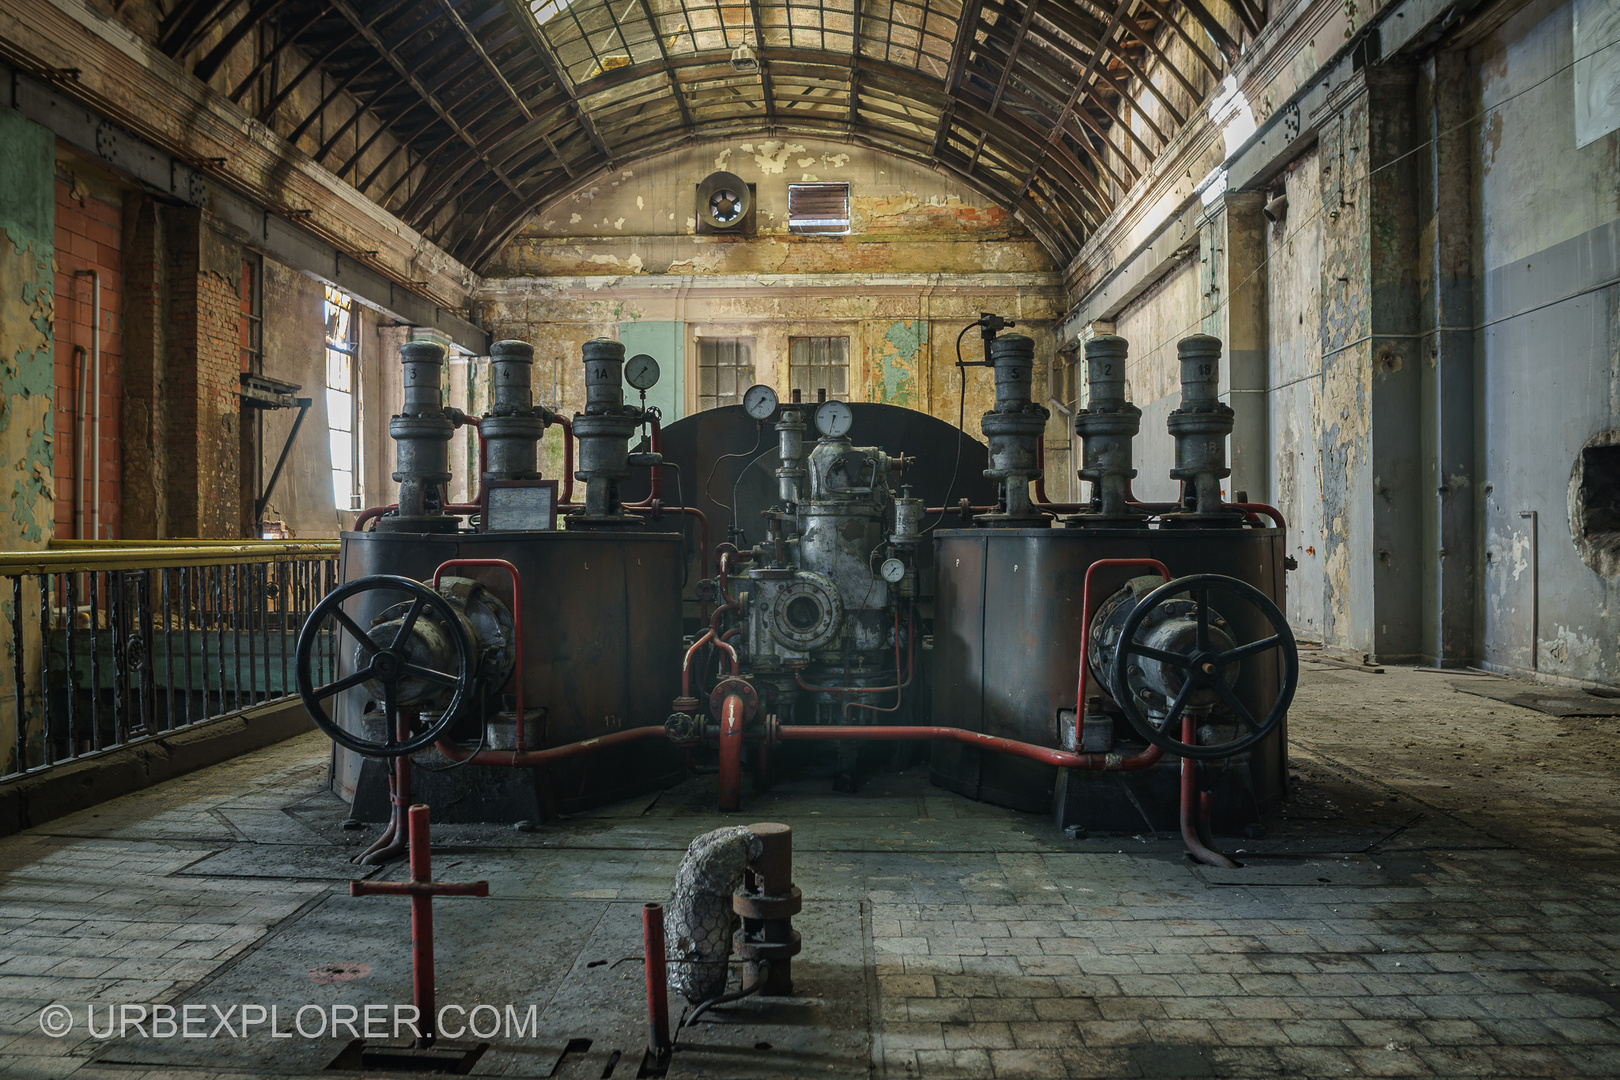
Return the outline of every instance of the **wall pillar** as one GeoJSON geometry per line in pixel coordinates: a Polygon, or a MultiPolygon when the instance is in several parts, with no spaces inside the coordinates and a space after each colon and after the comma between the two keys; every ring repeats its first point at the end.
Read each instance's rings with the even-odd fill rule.
{"type": "Polygon", "coordinates": [[[1325,581],[1324,636],[1328,643],[1364,651],[1382,661],[1415,661],[1422,652],[1423,556],[1422,546],[1423,482],[1420,387],[1424,342],[1419,340],[1417,156],[1409,153],[1417,142],[1414,68],[1393,66],[1366,68],[1334,91],[1319,142],[1324,223],[1321,298],[1323,377],[1311,411],[1322,456],[1323,534],[1325,581]]]}
{"type": "Polygon", "coordinates": [[[1423,427],[1423,568],[1422,657],[1440,666],[1466,666],[1480,655],[1476,636],[1475,443],[1474,252],[1472,138],[1469,121],[1472,110],[1470,69],[1465,53],[1443,51],[1429,59],[1418,76],[1418,106],[1428,145],[1418,161],[1421,178],[1420,326],[1426,336],[1420,356],[1423,427]]]}
{"type": "Polygon", "coordinates": [[[167,344],[164,374],[168,393],[167,459],[168,536],[194,538],[231,538],[239,536],[240,466],[240,248],[208,227],[202,211],[187,207],[166,211],[167,344]]]}
{"type": "Polygon", "coordinates": [[[123,367],[124,398],[121,407],[123,443],[123,532],[126,539],[157,540],[175,535],[169,530],[167,370],[169,300],[164,206],[143,192],[126,196],[123,219],[123,278],[124,282],[123,367]]]}
{"type": "Polygon", "coordinates": [[[1267,223],[1263,215],[1264,193],[1259,191],[1228,191],[1209,206],[1200,222],[1200,309],[1204,332],[1223,342],[1222,396],[1234,411],[1234,428],[1228,444],[1232,471],[1226,497],[1243,490],[1252,501],[1270,501],[1270,452],[1267,245],[1267,223]]]}

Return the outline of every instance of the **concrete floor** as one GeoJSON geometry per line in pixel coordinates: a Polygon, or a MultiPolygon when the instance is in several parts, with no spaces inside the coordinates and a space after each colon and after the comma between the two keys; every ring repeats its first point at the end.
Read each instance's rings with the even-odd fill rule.
{"type": "MultiPolygon", "coordinates": [[[[855,796],[834,796],[819,779],[785,785],[730,819],[711,811],[713,778],[523,833],[490,827],[437,827],[434,868],[439,880],[489,880],[491,897],[437,902],[439,1003],[535,1011],[536,1025],[492,1036],[474,1074],[633,1078],[643,1062],[639,903],[664,897],[689,838],[727,821],[782,820],[794,825],[804,953],[794,967],[799,998],[718,1008],[685,1035],[670,1076],[779,1077],[1620,1076],[1620,864],[1619,719],[1561,719],[1453,690],[1468,677],[1393,668],[1379,675],[1309,661],[1292,720],[1295,794],[1263,839],[1238,841],[1246,867],[1225,872],[1190,866],[1174,837],[1141,835],[1070,841],[1043,822],[931,789],[924,770],[877,777],[855,796]]],[[[409,1001],[407,902],[395,897],[350,898],[348,855],[374,833],[342,831],[343,806],[323,790],[328,743],[312,734],[0,842],[0,1073],[7,1077],[303,1076],[326,1068],[350,1037],[274,1038],[264,1025],[241,1037],[241,1005],[276,1006],[282,1032],[300,1007],[311,1030],[318,1010],[409,1001]],[[84,1029],[87,1006],[104,1035],[108,1006],[214,1006],[233,1019],[222,1031],[212,1009],[195,1011],[203,1038],[157,1037],[150,1029],[94,1038],[84,1029]],[[57,1039],[41,1033],[42,1009],[71,1005],[72,1031],[57,1039]]]]}

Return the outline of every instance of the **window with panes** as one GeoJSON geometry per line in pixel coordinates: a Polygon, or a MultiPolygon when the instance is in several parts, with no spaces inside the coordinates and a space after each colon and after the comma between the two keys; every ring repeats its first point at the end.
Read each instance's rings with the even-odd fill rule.
{"type": "Polygon", "coordinates": [[[754,338],[698,338],[698,407],[700,411],[741,403],[742,396],[755,381],[754,352],[754,338]]]}
{"type": "Polygon", "coordinates": [[[334,501],[336,509],[349,510],[358,508],[360,494],[355,483],[357,452],[355,436],[355,381],[357,338],[352,297],[328,285],[325,291],[324,313],[325,317],[326,399],[334,501]]]}
{"type": "Polygon", "coordinates": [[[827,398],[845,399],[848,394],[848,337],[800,337],[790,339],[789,358],[789,391],[799,391],[802,401],[813,402],[818,399],[818,392],[824,392],[827,398]]]}

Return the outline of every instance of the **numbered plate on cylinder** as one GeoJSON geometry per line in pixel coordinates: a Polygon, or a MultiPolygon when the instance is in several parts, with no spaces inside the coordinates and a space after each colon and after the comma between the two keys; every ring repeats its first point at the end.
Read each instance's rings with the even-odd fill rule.
{"type": "Polygon", "coordinates": [[[766,420],[775,413],[779,403],[777,393],[770,387],[762,384],[756,384],[745,392],[742,403],[748,415],[757,420],[766,420]]]}
{"type": "Polygon", "coordinates": [[[648,354],[637,354],[626,361],[624,372],[626,382],[635,389],[644,391],[654,386],[658,381],[660,374],[660,368],[655,358],[648,354]]]}
{"type": "Polygon", "coordinates": [[[828,400],[817,409],[815,420],[818,431],[824,436],[831,438],[839,438],[848,433],[852,425],[852,412],[848,404],[835,400],[828,400]]]}
{"type": "Polygon", "coordinates": [[[899,583],[904,577],[906,570],[904,563],[898,558],[887,558],[880,567],[880,574],[885,581],[891,584],[899,583]]]}

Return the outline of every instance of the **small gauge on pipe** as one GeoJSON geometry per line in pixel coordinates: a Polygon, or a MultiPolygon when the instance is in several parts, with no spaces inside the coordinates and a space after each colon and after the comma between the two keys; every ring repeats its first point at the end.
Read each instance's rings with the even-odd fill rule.
{"type": "Polygon", "coordinates": [[[771,417],[775,412],[779,403],[778,396],[771,387],[757,383],[745,392],[742,403],[748,415],[752,418],[763,421],[771,417]]]}
{"type": "Polygon", "coordinates": [[[642,391],[652,388],[659,381],[660,369],[656,359],[647,353],[635,355],[626,361],[624,371],[625,380],[633,388],[642,391]]]}
{"type": "Polygon", "coordinates": [[[880,567],[880,575],[888,583],[895,584],[901,581],[905,576],[906,568],[903,562],[896,558],[887,558],[880,567]]]}
{"type": "Polygon", "coordinates": [[[852,411],[847,403],[835,400],[828,400],[817,409],[815,420],[818,431],[824,436],[830,438],[839,438],[848,433],[852,425],[852,411]]]}

